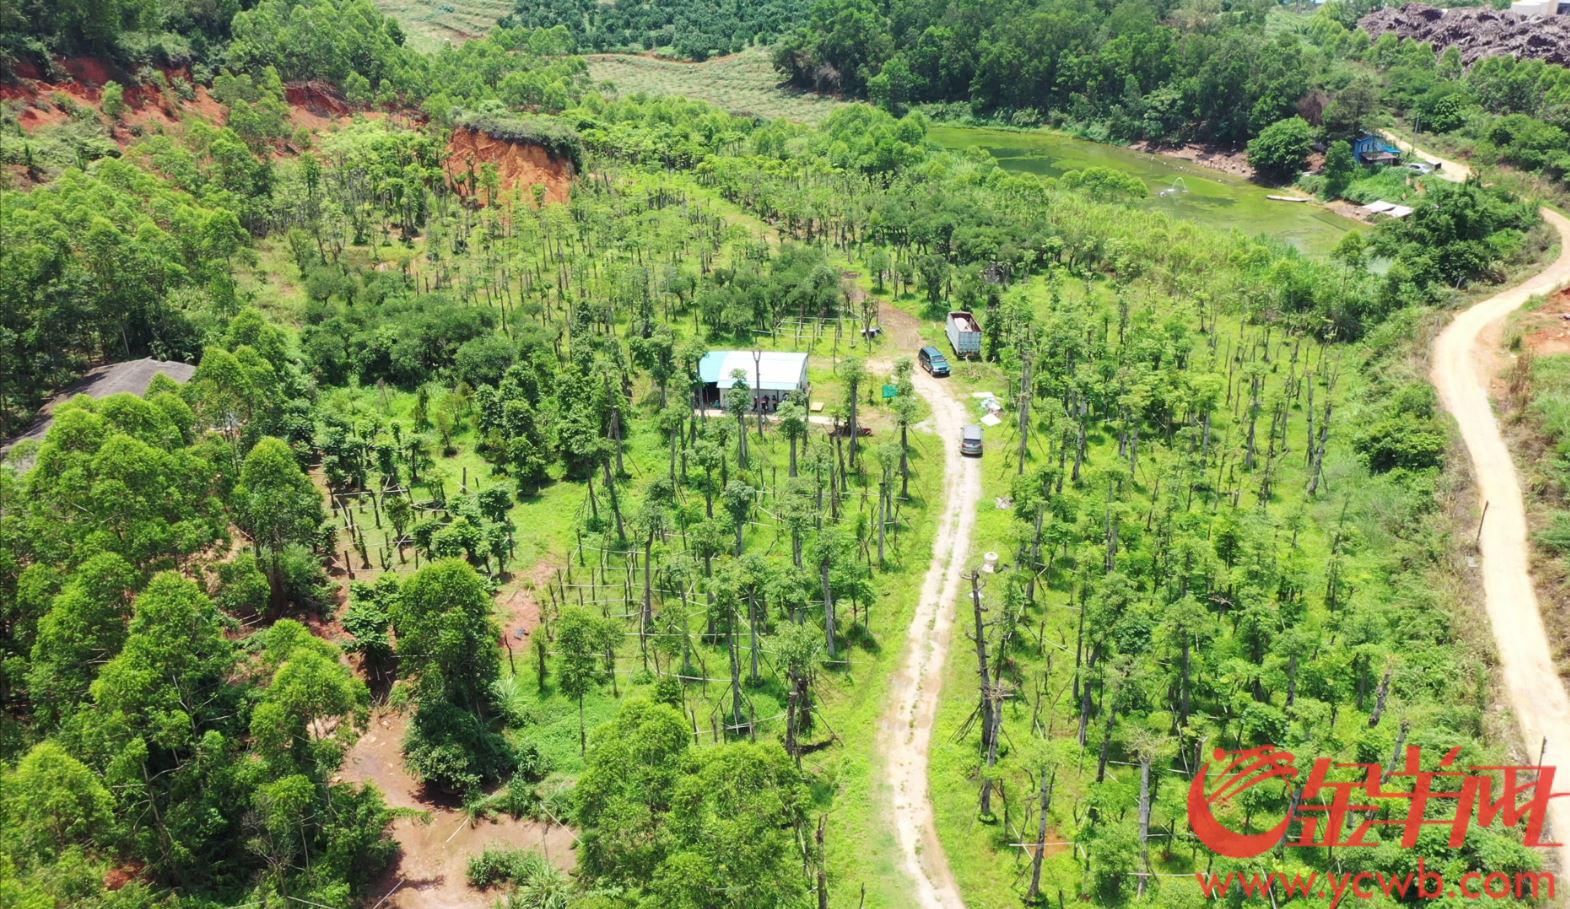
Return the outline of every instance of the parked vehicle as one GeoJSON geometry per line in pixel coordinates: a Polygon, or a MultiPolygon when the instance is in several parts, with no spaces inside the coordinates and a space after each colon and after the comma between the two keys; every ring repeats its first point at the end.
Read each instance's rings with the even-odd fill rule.
{"type": "Polygon", "coordinates": [[[1423,162],[1409,162],[1406,167],[1420,174],[1426,175],[1431,174],[1434,170],[1433,165],[1423,162]]]}
{"type": "Polygon", "coordinates": [[[952,347],[956,355],[961,358],[979,358],[981,354],[982,335],[979,323],[970,311],[950,311],[947,316],[946,331],[952,347]]]}
{"type": "Polygon", "coordinates": [[[970,424],[963,427],[960,450],[962,455],[974,457],[981,457],[983,453],[983,446],[982,437],[983,431],[980,425],[970,424]]]}
{"type": "Polygon", "coordinates": [[[924,346],[918,353],[918,364],[933,377],[945,377],[950,375],[950,367],[946,358],[937,348],[930,346],[924,346]]]}

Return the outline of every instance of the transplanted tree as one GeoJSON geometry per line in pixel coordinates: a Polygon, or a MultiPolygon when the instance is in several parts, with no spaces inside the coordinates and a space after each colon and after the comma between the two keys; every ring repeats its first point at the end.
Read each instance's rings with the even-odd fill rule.
{"type": "Polygon", "coordinates": [[[314,541],[324,517],[320,494],[298,465],[289,446],[280,439],[269,437],[259,441],[246,458],[233,497],[238,523],[251,539],[268,578],[273,611],[280,614],[288,605],[283,559],[286,548],[294,544],[307,544],[314,541]]]}
{"type": "Polygon", "coordinates": [[[125,644],[92,684],[93,713],[77,725],[84,759],[102,770],[104,784],[115,796],[118,809],[139,820],[122,832],[127,854],[147,863],[151,874],[160,879],[182,879],[208,867],[233,845],[209,821],[233,811],[243,794],[234,787],[232,745],[237,739],[241,689],[229,684],[235,668],[234,648],[225,635],[224,620],[195,583],[171,571],[155,576],[135,601],[125,644]]]}
{"type": "Polygon", "coordinates": [[[461,559],[447,559],[426,566],[405,582],[391,612],[392,625],[397,637],[397,649],[402,675],[417,679],[421,698],[443,699],[481,716],[492,707],[492,685],[500,675],[499,629],[491,614],[491,600],[483,580],[471,565],[461,559]]]}
{"type": "Polygon", "coordinates": [[[93,771],[55,742],[46,740],[34,746],[17,764],[14,770],[0,774],[0,841],[9,855],[18,857],[51,856],[70,846],[88,844],[104,834],[110,828],[112,804],[110,794],[93,771]]]}
{"type": "Polygon", "coordinates": [[[743,369],[732,370],[732,384],[724,393],[724,409],[735,418],[737,423],[737,467],[744,470],[748,465],[748,455],[745,422],[746,416],[753,406],[754,396],[747,374],[743,369]]]}
{"type": "Polygon", "coordinates": [[[28,690],[36,712],[45,724],[68,716],[85,697],[98,669],[118,652],[125,638],[127,621],[131,613],[132,594],[141,579],[131,565],[116,553],[101,553],[83,562],[37,624],[37,637],[31,652],[32,664],[28,672],[28,690]]]}
{"type": "Polygon", "coordinates": [[[271,674],[251,717],[251,734],[260,751],[274,757],[289,756],[296,766],[320,781],[337,762],[331,754],[333,747],[364,725],[368,702],[367,688],[344,663],[339,647],[314,635],[302,624],[286,618],[256,636],[261,649],[261,669],[271,674]],[[349,720],[334,724],[332,720],[349,720]]]}
{"type": "Polygon", "coordinates": [[[644,905],[677,909],[721,909],[734,906],[806,908],[811,905],[807,879],[802,873],[799,843],[811,801],[803,776],[778,744],[728,743],[696,754],[690,749],[692,734],[681,714],[667,705],[636,699],[622,706],[615,718],[597,731],[574,796],[579,827],[581,873],[595,882],[643,889],[644,905]]]}
{"type": "Polygon", "coordinates": [[[807,876],[802,873],[800,843],[804,837],[811,797],[801,772],[778,743],[733,742],[708,749],[691,756],[674,790],[664,838],[670,850],[654,873],[651,890],[655,905],[675,909],[745,906],[751,909],[807,909],[812,903],[807,876]]]}
{"type": "Polygon", "coordinates": [[[851,356],[842,360],[836,369],[839,376],[845,383],[845,402],[848,418],[849,446],[849,460],[851,469],[856,470],[858,453],[860,449],[858,417],[859,393],[862,384],[866,378],[864,361],[860,357],[851,356]]]}
{"type": "Polygon", "coordinates": [[[354,582],[350,590],[350,605],[343,618],[344,629],[352,638],[344,647],[348,652],[361,654],[366,673],[373,677],[380,675],[392,663],[393,645],[389,635],[392,611],[399,595],[399,587],[396,577],[384,574],[373,583],[354,582]]]}
{"type": "Polygon", "coordinates": [[[1323,170],[1325,180],[1324,193],[1330,199],[1340,198],[1346,191],[1355,174],[1356,164],[1351,145],[1347,141],[1338,139],[1330,144],[1326,152],[1323,170]]]}
{"type": "Polygon", "coordinates": [[[777,417],[781,433],[786,437],[789,447],[788,475],[793,478],[798,475],[798,444],[806,439],[808,424],[806,406],[793,395],[777,409],[777,417]]]}
{"type": "Polygon", "coordinates": [[[617,642],[621,632],[615,623],[595,615],[580,607],[569,607],[563,610],[557,623],[556,638],[557,674],[562,691],[577,701],[580,732],[580,752],[586,750],[586,733],[584,717],[584,697],[607,680],[614,667],[607,665],[604,656],[617,642]]]}
{"type": "Polygon", "coordinates": [[[913,364],[909,358],[902,358],[896,362],[894,375],[896,395],[891,404],[900,433],[900,448],[901,498],[909,498],[910,461],[909,430],[915,422],[918,411],[913,379],[913,364]]]}

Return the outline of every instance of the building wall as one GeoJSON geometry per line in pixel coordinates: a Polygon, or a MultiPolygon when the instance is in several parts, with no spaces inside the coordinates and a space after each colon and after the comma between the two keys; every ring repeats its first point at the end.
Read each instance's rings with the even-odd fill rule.
{"type": "MultiPolygon", "coordinates": [[[[773,413],[794,392],[786,390],[753,390],[753,411],[761,409],[766,413],[773,413]]],[[[704,407],[723,407],[725,388],[721,388],[717,383],[705,384],[702,393],[704,407]]],[[[804,378],[797,391],[807,391],[809,387],[804,378]]]]}
{"type": "Polygon", "coordinates": [[[1558,14],[1563,14],[1570,9],[1570,5],[1560,0],[1519,0],[1510,7],[1511,11],[1518,14],[1528,16],[1546,16],[1558,14]]]}

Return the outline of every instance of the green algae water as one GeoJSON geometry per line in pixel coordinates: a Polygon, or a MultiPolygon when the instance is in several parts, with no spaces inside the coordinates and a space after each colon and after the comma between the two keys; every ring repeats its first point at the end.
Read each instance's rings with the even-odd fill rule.
{"type": "Polygon", "coordinates": [[[1076,138],[1052,131],[1023,131],[951,126],[932,126],[928,138],[949,149],[979,149],[992,155],[1005,170],[1055,177],[1072,170],[1096,166],[1114,168],[1143,179],[1151,195],[1138,205],[1222,229],[1237,229],[1247,234],[1271,236],[1311,256],[1326,256],[1344,234],[1361,226],[1315,204],[1272,201],[1266,197],[1272,193],[1303,194],[1293,190],[1271,190],[1243,179],[1188,162],[1076,138]]]}

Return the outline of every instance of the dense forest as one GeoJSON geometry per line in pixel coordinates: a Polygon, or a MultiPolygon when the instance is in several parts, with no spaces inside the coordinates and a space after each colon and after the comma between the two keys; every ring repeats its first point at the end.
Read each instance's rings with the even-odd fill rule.
{"type": "Polygon", "coordinates": [[[1570,121],[1570,70],[1550,64],[1498,56],[1464,70],[1455,49],[1437,56],[1431,46],[1388,34],[1373,42],[1355,23],[1365,7],[1332,1],[1310,16],[1288,16],[1270,1],[1213,6],[1139,0],[1115,3],[1068,0],[967,0],[945,3],[859,0],[815,5],[808,20],[775,47],[776,66],[787,81],[802,88],[868,98],[896,112],[918,104],[943,117],[978,117],[1024,126],[1048,122],[1072,126],[1095,137],[1169,145],[1199,142],[1239,148],[1273,124],[1302,115],[1324,140],[1351,139],[1394,112],[1427,132],[1461,132],[1482,146],[1484,156],[1561,180],[1570,168],[1565,152],[1570,121]]]}
{"type": "Polygon", "coordinates": [[[502,24],[546,28],[562,25],[571,33],[580,51],[653,51],[695,61],[736,52],[753,45],[768,44],[797,24],[807,8],[801,0],[617,0],[608,3],[597,0],[552,0],[546,4],[524,0],[502,24]]]}
{"type": "MultiPolygon", "coordinates": [[[[62,138],[120,116],[111,103],[33,133],[8,121],[0,275],[0,429],[9,439],[88,366],[150,355],[196,366],[188,382],[158,377],[145,392],[62,402],[45,437],[9,449],[0,476],[0,885],[6,906],[395,906],[420,819],[571,828],[574,860],[501,844],[467,858],[465,884],[511,907],[905,906],[878,790],[876,730],[944,508],[944,449],[913,354],[949,308],[971,309],[988,329],[980,361],[957,364],[954,395],[998,393],[1007,422],[989,431],[975,552],[1003,552],[1007,563],[957,604],[972,641],[955,649],[931,774],[943,840],[975,905],[1198,903],[1192,883],[1155,875],[1250,866],[1180,845],[1180,788],[1150,778],[1192,772],[1206,743],[1277,744],[1379,764],[1409,743],[1500,764],[1485,659],[1435,575],[1449,546],[1440,500],[1448,441],[1410,347],[1427,313],[1540,257],[1547,246],[1532,204],[1477,182],[1427,188],[1408,217],[1350,234],[1330,259],[1130,207],[1109,179],[1042,180],[931,144],[926,115],[848,103],[818,127],[735,116],[692,100],[602,96],[570,47],[665,28],[616,5],[579,20],[517,21],[487,37],[426,56],[366,0],[265,0],[247,7],[122,4],[49,16],[40,4],[7,6],[6,68],[47,74],[61,53],[97,53],[174,100],[210,94],[224,110],[84,150],[62,138]],[[455,176],[445,160],[454,125],[539,151],[575,181],[564,204],[480,161],[455,176]],[[701,357],[725,349],[807,352],[810,380],[767,414],[744,368],[703,387],[701,357]],[[396,716],[391,759],[430,798],[409,809],[349,759],[396,716]],[[352,112],[323,127],[292,120],[286,85],[331,85],[352,112]]],[[[1193,136],[1239,142],[1296,110],[1316,68],[1287,47],[1248,39],[1264,9],[1223,12],[1216,34],[1162,25],[1170,9],[949,11],[825,5],[782,54],[836,72],[834,89],[878,94],[895,64],[947,79],[887,100],[950,100],[990,71],[999,108],[1136,102],[1166,91],[1193,136]],[[1061,39],[1031,79],[1011,45],[1061,39]],[[1141,68],[1111,90],[1085,61],[1091,57],[1141,68]],[[985,49],[968,71],[944,55],[985,49]]],[[[1536,869],[1540,860],[1507,830],[1453,848],[1436,842],[1426,855],[1450,871],[1536,869]]],[[[758,41],[774,8],[734,6],[714,41],[758,41]]],[[[1391,866],[1390,849],[1357,856],[1295,850],[1304,867],[1391,866]]],[[[1263,791],[1229,820],[1287,811],[1285,798],[1263,791]]],[[[1477,92],[1492,84],[1482,67],[1457,78],[1477,92]]]]}

